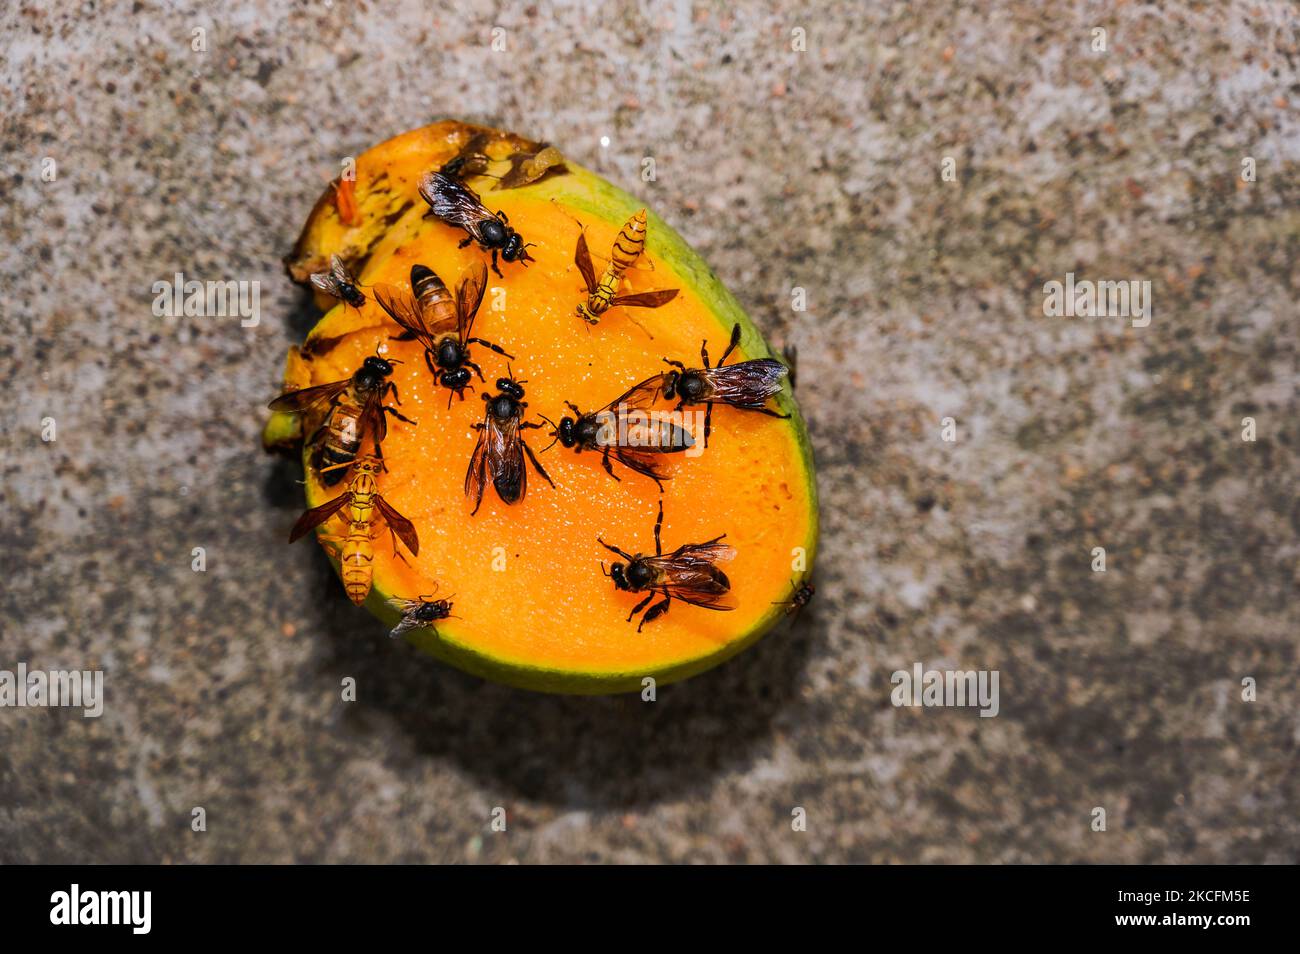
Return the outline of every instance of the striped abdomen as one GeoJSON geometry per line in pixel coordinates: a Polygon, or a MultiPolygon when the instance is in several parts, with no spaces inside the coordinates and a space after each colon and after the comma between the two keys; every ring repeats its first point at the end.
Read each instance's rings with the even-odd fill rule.
{"type": "Polygon", "coordinates": [[[440,330],[447,327],[455,328],[457,324],[457,313],[455,301],[450,291],[440,277],[434,272],[426,267],[418,265],[412,268],[413,292],[420,306],[421,313],[426,327],[431,330],[440,330]]]}
{"type": "Polygon", "coordinates": [[[600,280],[597,288],[589,297],[588,310],[595,315],[603,314],[610,307],[616,295],[623,273],[636,262],[644,248],[646,240],[647,224],[646,210],[642,209],[632,216],[622,228],[614,244],[609,262],[600,280]]]}
{"type": "Polygon", "coordinates": [[[346,592],[354,604],[361,605],[370,591],[373,573],[373,551],[370,522],[353,522],[350,525],[348,533],[343,542],[340,556],[341,574],[346,592]]]}

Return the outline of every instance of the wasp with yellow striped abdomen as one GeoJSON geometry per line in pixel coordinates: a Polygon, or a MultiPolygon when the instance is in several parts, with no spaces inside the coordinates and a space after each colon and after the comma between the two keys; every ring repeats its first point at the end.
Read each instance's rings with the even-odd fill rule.
{"type": "Polygon", "coordinates": [[[373,542],[377,519],[382,518],[393,538],[394,554],[398,554],[396,541],[401,541],[413,555],[418,555],[419,541],[414,525],[385,501],[378,491],[377,479],[384,462],[374,454],[357,457],[351,464],[352,474],[346,491],[326,503],[304,513],[294,525],[289,538],[290,544],[325,522],[346,507],[348,528],[346,534],[322,537],[322,542],[334,549],[340,562],[342,579],[349,598],[358,605],[364,602],[371,588],[374,556],[373,542]]]}
{"type": "Polygon", "coordinates": [[[613,307],[632,307],[657,308],[672,300],[678,293],[678,289],[657,290],[620,296],[617,293],[627,269],[633,266],[642,253],[646,242],[647,224],[646,209],[641,209],[630,218],[621,230],[613,246],[609,262],[598,281],[584,234],[579,235],[575,251],[575,262],[583,278],[588,294],[587,300],[577,306],[577,314],[590,324],[596,324],[604,313],[613,307]]]}

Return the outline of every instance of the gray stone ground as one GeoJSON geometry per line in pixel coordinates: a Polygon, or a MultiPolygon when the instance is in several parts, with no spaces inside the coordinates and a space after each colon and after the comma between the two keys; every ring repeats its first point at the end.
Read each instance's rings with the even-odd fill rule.
{"type": "Polygon", "coordinates": [[[0,372],[12,411],[3,416],[0,667],[104,668],[110,699],[99,721],[53,710],[0,709],[0,861],[461,861],[1294,862],[1300,859],[1296,464],[1300,117],[1296,7],[1283,2],[1037,3],[541,3],[467,15],[421,3],[66,4],[68,13],[26,0],[0,10],[3,137],[0,372]],[[543,697],[486,685],[385,642],[368,616],[347,606],[320,555],[281,542],[300,502],[293,468],[260,453],[257,433],[286,348],[311,318],[278,263],[341,157],[441,115],[483,121],[548,139],[649,200],[695,244],[773,338],[799,344],[800,397],[815,437],[825,527],[815,611],[722,669],[662,693],[659,701],[543,697]],[[913,665],[1000,670],[1001,715],[891,706],[890,673],[913,665]],[[179,270],[194,278],[261,280],[263,323],[153,317],[151,285],[179,270]],[[1071,270],[1082,279],[1149,279],[1156,304],[1153,323],[1045,317],[1042,284],[1071,270]],[[339,702],[340,679],[359,679],[360,702],[339,702]],[[658,160],[658,182],[637,181],[644,155],[658,160]],[[494,806],[508,810],[508,833],[489,832],[494,806]],[[808,311],[791,311],[791,286],[808,289],[808,311]],[[207,809],[207,833],[189,830],[193,806],[207,809]],[[1091,51],[1092,27],[1108,29],[1108,52],[1091,51]],[[207,548],[208,572],[191,572],[193,546],[207,548]],[[808,831],[791,831],[792,807],[807,809],[808,831]],[[957,182],[940,180],[942,157],[956,158],[957,182]],[[1108,831],[1089,831],[1094,807],[1106,808],[1108,831]],[[956,419],[958,441],[939,440],[943,417],[956,419]],[[193,28],[206,27],[207,53],[191,51],[193,28]],[[1107,572],[1090,571],[1095,546],[1106,547],[1107,572]],[[57,420],[57,442],[40,441],[45,416],[57,420]],[[1240,180],[1244,156],[1256,159],[1257,182],[1240,180]],[[1241,701],[1243,678],[1257,679],[1258,700],[1241,701]],[[793,28],[807,30],[807,52],[791,51],[793,28]],[[55,182],[41,181],[42,157],[58,162],[55,182]],[[510,51],[489,48],[498,24],[510,51]]]}

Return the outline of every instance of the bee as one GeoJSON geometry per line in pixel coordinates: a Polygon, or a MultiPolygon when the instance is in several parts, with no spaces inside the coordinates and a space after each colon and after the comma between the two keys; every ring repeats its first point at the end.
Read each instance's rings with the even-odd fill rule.
{"type": "Polygon", "coordinates": [[[525,408],[523,382],[514,380],[512,376],[498,379],[496,383],[500,393],[496,395],[482,394],[486,404],[484,421],[473,426],[480,434],[467,471],[464,486],[466,495],[474,497],[475,505],[471,515],[476,514],[481,504],[487,480],[491,479],[499,497],[506,504],[518,503],[525,496],[527,471],[524,459],[525,452],[534,469],[551,485],[555,485],[523,438],[522,430],[532,428],[541,428],[540,424],[522,421],[525,408]]]}
{"type": "Polygon", "coordinates": [[[738,344],[741,329],[738,323],[733,329],[728,346],[715,366],[710,367],[706,340],[701,348],[702,369],[687,369],[682,362],[664,359],[666,363],[677,369],[662,376],[663,395],[669,399],[677,398],[679,406],[706,403],[704,442],[706,448],[711,430],[711,417],[714,404],[719,403],[784,419],[791,415],[765,408],[765,400],[780,392],[782,379],[788,372],[786,366],[772,358],[747,360],[724,368],[723,364],[738,344]]]}
{"type": "Polygon", "coordinates": [[[502,211],[490,212],[473,189],[446,172],[446,166],[441,170],[427,173],[421,178],[418,188],[420,195],[429,205],[433,216],[450,225],[464,230],[468,235],[459,245],[462,249],[474,241],[482,251],[491,251],[492,269],[498,276],[502,275],[498,265],[498,255],[507,262],[518,261],[524,265],[533,260],[526,249],[534,243],[525,243],[521,235],[509,225],[507,215],[502,211]]]}
{"type": "Polygon", "coordinates": [[[354,308],[360,309],[367,301],[366,295],[361,291],[355,279],[339,256],[331,254],[329,271],[311,273],[310,282],[314,287],[354,308]]]}
{"type": "Polygon", "coordinates": [[[597,538],[601,544],[627,562],[614,562],[607,571],[602,561],[602,572],[611,579],[616,589],[635,593],[648,592],[647,596],[632,609],[627,619],[628,623],[659,594],[664,599],[647,609],[637,627],[638,634],[646,622],[651,622],[666,613],[673,599],[711,610],[728,611],[735,608],[725,602],[730,590],[730,579],[714,564],[732,559],[735,555],[734,547],[720,543],[725,534],[699,544],[686,544],[665,555],[662,551],[661,534],[663,507],[660,500],[654,531],[655,555],[630,554],[597,538]]]}
{"type": "Polygon", "coordinates": [[[409,424],[417,423],[382,401],[391,393],[399,407],[401,403],[396,384],[388,380],[397,359],[368,356],[352,377],[287,393],[269,402],[270,409],[283,412],[302,413],[326,403],[328,409],[322,423],[307,441],[308,446],[321,445],[314,455],[313,463],[327,487],[336,484],[343,478],[340,469],[355,460],[364,440],[368,437],[372,439],[376,456],[382,461],[381,445],[387,434],[387,414],[409,424]]]}
{"type": "MultiPolygon", "coordinates": [[[[389,605],[403,614],[402,618],[389,634],[390,638],[396,638],[413,629],[420,628],[427,628],[438,634],[434,622],[451,617],[452,603],[450,599],[434,599],[431,593],[427,596],[422,595],[415,599],[394,598],[389,600],[389,605]]],[[[433,592],[437,592],[436,584],[433,592]]]]}
{"type": "Polygon", "coordinates": [[[578,305],[575,313],[590,324],[596,324],[604,313],[612,307],[634,307],[657,308],[672,300],[678,293],[678,289],[650,291],[621,296],[616,295],[625,271],[634,264],[644,249],[647,228],[646,209],[641,209],[629,219],[620,232],[613,246],[609,262],[598,282],[584,234],[579,235],[575,251],[575,262],[583,278],[588,294],[587,301],[578,305]]]}
{"type": "Polygon", "coordinates": [[[797,616],[808,604],[812,599],[816,591],[815,585],[809,580],[802,583],[792,580],[792,593],[786,600],[774,602],[772,605],[784,606],[786,615],[792,615],[797,616]]]}
{"type": "Polygon", "coordinates": [[[543,417],[554,429],[551,436],[567,448],[573,448],[578,454],[587,449],[599,453],[603,467],[614,479],[621,480],[612,467],[614,461],[655,481],[663,489],[662,481],[667,478],[655,464],[655,456],[685,451],[695,445],[689,431],[679,423],[651,416],[651,407],[658,394],[658,378],[637,385],[598,411],[583,412],[571,402],[565,402],[575,416],[563,416],[558,425],[543,417]]]}
{"type": "Polygon", "coordinates": [[[382,518],[393,538],[394,554],[398,556],[397,541],[401,541],[413,555],[418,555],[419,543],[413,524],[387,503],[377,490],[377,477],[384,465],[382,459],[374,455],[357,457],[351,464],[352,475],[347,490],[326,503],[304,513],[292,528],[289,540],[292,543],[346,507],[348,528],[346,535],[322,538],[338,553],[345,590],[354,604],[362,604],[370,591],[373,575],[373,540],[377,518],[382,518]]]}
{"type": "Polygon", "coordinates": [[[436,381],[463,400],[466,387],[471,383],[471,370],[483,381],[482,369],[470,359],[469,344],[480,344],[508,358],[513,357],[498,345],[470,334],[486,288],[487,268],[481,261],[468,266],[462,275],[454,297],[437,274],[424,265],[414,264],[409,274],[413,295],[409,295],[392,286],[382,285],[375,289],[375,300],[404,330],[401,340],[415,339],[423,346],[426,365],[436,381]]]}

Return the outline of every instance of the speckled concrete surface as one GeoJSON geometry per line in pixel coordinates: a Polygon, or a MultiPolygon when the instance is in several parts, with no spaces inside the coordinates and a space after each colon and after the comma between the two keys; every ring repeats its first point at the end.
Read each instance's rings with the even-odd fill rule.
{"type": "Polygon", "coordinates": [[[60,710],[0,709],[0,861],[886,861],[1293,862],[1300,860],[1297,560],[1297,263],[1300,246],[1300,85],[1294,4],[1236,3],[1059,3],[537,3],[460,16],[448,4],[235,3],[6,4],[0,12],[2,375],[5,379],[0,667],[104,668],[109,702],[98,721],[60,710]],[[290,465],[262,456],[256,437],[287,346],[311,318],[278,262],[341,157],[441,115],[486,122],[547,139],[649,200],[700,250],[773,339],[799,345],[799,396],[815,437],[825,527],[814,610],[714,673],[663,691],[659,700],[545,698],[481,683],[382,640],[373,620],[347,605],[320,554],[281,543],[300,500],[290,465]],[[914,664],[1001,672],[1001,713],[893,707],[889,674],[914,664]],[[261,281],[263,322],[154,318],[151,285],[181,270],[191,277],[261,281]],[[1045,317],[1042,284],[1072,271],[1081,278],[1151,280],[1153,323],[1045,317]],[[658,182],[637,181],[642,156],[657,158],[658,182]],[[342,677],[359,680],[359,702],[339,702],[342,677]],[[808,311],[790,310],[791,287],[808,289],[808,311]],[[191,572],[192,547],[206,547],[208,572],[191,572]],[[1089,568],[1095,546],[1107,548],[1107,573],[1089,568]],[[508,831],[489,830],[494,807],[507,809],[508,831]],[[958,441],[941,441],[941,418],[955,418],[958,441]],[[207,832],[191,831],[193,807],[207,809],[207,832]],[[57,441],[41,442],[42,418],[57,420],[57,441]],[[1107,831],[1090,831],[1094,807],[1107,809],[1107,831]],[[807,831],[791,831],[793,807],[807,809],[807,831]],[[1092,28],[1107,29],[1107,52],[1092,51],[1092,28]],[[1244,678],[1258,680],[1258,700],[1241,701],[1244,678]],[[490,49],[498,25],[509,52],[490,49]]]}

